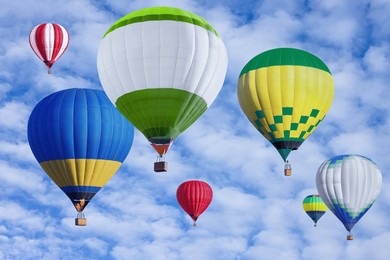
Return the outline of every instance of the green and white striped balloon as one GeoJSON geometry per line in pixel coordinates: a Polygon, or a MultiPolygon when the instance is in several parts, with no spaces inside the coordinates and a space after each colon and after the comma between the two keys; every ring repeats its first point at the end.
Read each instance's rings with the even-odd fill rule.
{"type": "Polygon", "coordinates": [[[160,155],[165,153],[173,141],[208,109],[217,96],[223,84],[227,68],[227,52],[223,42],[214,28],[201,17],[190,12],[176,8],[166,7],[153,7],[139,10],[126,15],[113,24],[103,37],[98,52],[97,65],[100,81],[107,95],[121,113],[139,130],[143,133],[160,155]]]}

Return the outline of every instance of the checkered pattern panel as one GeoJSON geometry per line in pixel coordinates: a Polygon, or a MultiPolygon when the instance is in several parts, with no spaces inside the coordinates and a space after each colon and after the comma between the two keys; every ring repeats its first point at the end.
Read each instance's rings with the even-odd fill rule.
{"type": "Polygon", "coordinates": [[[256,111],[255,114],[257,118],[254,122],[258,131],[264,135],[269,141],[274,142],[272,141],[293,140],[302,141],[306,139],[313,131],[323,119],[325,115],[320,119],[321,114],[319,109],[312,109],[309,114],[301,115],[295,115],[293,107],[282,107],[282,114],[269,116],[264,111],[260,110],[256,111]],[[290,124],[285,124],[285,121],[288,116],[290,124]]]}

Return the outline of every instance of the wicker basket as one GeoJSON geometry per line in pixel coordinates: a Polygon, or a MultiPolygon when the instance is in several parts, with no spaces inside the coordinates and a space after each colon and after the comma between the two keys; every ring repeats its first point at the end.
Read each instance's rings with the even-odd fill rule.
{"type": "Polygon", "coordinates": [[[168,163],[164,161],[158,161],[160,162],[155,162],[154,165],[154,171],[157,172],[167,172],[168,168],[168,163]]]}
{"type": "Polygon", "coordinates": [[[290,169],[285,169],[284,172],[285,176],[291,176],[292,174],[292,170],[290,169]]]}
{"type": "Polygon", "coordinates": [[[85,218],[76,218],[75,221],[75,225],[78,226],[86,226],[87,224],[87,219],[85,218]]]}

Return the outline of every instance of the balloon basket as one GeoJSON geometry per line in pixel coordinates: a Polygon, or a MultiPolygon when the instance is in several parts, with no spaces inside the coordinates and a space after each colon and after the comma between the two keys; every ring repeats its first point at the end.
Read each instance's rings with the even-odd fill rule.
{"type": "Polygon", "coordinates": [[[86,226],[87,224],[87,220],[84,215],[83,213],[78,213],[77,218],[75,218],[75,225],[78,226],[86,226]]]}
{"type": "Polygon", "coordinates": [[[86,226],[87,224],[87,219],[85,218],[76,218],[75,221],[75,225],[78,226],[86,226]]]}
{"type": "Polygon", "coordinates": [[[197,227],[197,224],[194,220],[193,225],[193,227],[197,227]]]}
{"type": "Polygon", "coordinates": [[[353,235],[349,234],[348,236],[347,234],[347,240],[353,240],[353,235]]]}
{"type": "Polygon", "coordinates": [[[167,172],[168,168],[168,163],[165,161],[157,161],[159,162],[155,162],[154,165],[154,171],[157,172],[167,172]]]}
{"type": "Polygon", "coordinates": [[[52,74],[51,69],[49,69],[48,72],[48,74],[52,74]]]}
{"type": "Polygon", "coordinates": [[[287,160],[285,164],[284,172],[285,176],[291,176],[292,174],[292,169],[291,165],[288,160],[287,160]]]}

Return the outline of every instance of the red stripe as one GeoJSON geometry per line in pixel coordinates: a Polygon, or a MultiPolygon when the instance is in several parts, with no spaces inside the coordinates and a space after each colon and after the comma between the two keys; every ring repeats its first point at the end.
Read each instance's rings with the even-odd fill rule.
{"type": "Polygon", "coordinates": [[[53,24],[54,32],[54,37],[53,50],[52,59],[50,60],[51,64],[53,64],[57,58],[59,52],[60,52],[63,42],[63,34],[62,30],[59,25],[55,24],[53,24]]]}
{"type": "Polygon", "coordinates": [[[48,62],[45,50],[45,30],[46,24],[42,24],[38,26],[38,27],[35,34],[35,42],[39,52],[43,58],[43,62],[46,64],[48,62]]]}

